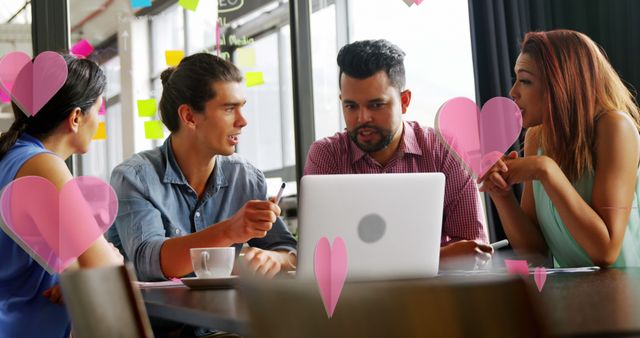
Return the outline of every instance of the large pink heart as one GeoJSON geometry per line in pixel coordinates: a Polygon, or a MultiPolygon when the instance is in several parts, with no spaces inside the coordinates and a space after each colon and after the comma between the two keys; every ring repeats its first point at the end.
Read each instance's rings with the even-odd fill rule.
{"type": "Polygon", "coordinates": [[[519,108],[512,100],[502,97],[495,97],[486,102],[481,111],[474,102],[467,98],[459,97],[447,101],[439,109],[435,123],[437,133],[441,141],[458,156],[457,160],[461,161],[475,176],[480,177],[492,166],[517,139],[522,127],[522,116],[519,108]]]}
{"type": "Polygon", "coordinates": [[[4,190],[0,199],[3,223],[0,227],[37,262],[50,273],[59,273],[67,267],[108,229],[114,221],[118,211],[118,201],[114,190],[106,183],[98,178],[87,176],[79,177],[67,182],[59,193],[52,183],[42,177],[28,176],[14,180],[4,190]]]}
{"type": "Polygon", "coordinates": [[[326,311],[329,318],[331,318],[336,306],[347,275],[348,267],[348,260],[346,247],[342,237],[336,237],[333,244],[333,250],[331,247],[329,241],[326,237],[322,237],[317,243],[315,248],[314,263],[314,269],[316,281],[318,285],[323,303],[326,311]]]}
{"type": "Polygon", "coordinates": [[[67,65],[63,57],[59,54],[54,52],[47,51],[39,54],[33,61],[25,54],[21,52],[16,52],[8,53],[0,62],[0,82],[5,90],[9,93],[13,100],[26,115],[32,116],[38,113],[43,106],[57,93],[66,81],[68,74],[67,65]]]}
{"type": "Polygon", "coordinates": [[[20,72],[27,64],[31,62],[31,58],[26,54],[22,52],[12,52],[6,54],[0,61],[0,87],[2,87],[3,92],[10,96],[11,96],[12,90],[17,77],[20,72]]]}

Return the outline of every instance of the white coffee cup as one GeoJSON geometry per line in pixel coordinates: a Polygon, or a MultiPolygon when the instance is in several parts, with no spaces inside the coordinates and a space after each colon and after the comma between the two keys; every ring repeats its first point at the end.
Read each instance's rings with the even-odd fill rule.
{"type": "Polygon", "coordinates": [[[197,277],[202,278],[213,278],[230,277],[233,268],[235,257],[235,247],[217,247],[215,248],[191,248],[190,252],[193,269],[197,277]]]}

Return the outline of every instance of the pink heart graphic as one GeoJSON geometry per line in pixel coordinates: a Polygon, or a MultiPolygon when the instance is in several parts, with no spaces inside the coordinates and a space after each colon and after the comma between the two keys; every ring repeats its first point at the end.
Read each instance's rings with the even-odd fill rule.
{"type": "Polygon", "coordinates": [[[502,97],[496,97],[488,100],[480,112],[474,102],[467,98],[459,97],[447,101],[440,108],[436,117],[435,125],[440,141],[445,143],[448,148],[454,151],[458,158],[475,176],[480,177],[492,166],[517,139],[522,127],[522,116],[519,108],[512,100],[502,97]]]}
{"type": "Polygon", "coordinates": [[[504,262],[508,272],[511,274],[517,274],[525,276],[529,276],[528,262],[525,260],[513,260],[505,259],[504,262]]]}
{"type": "Polygon", "coordinates": [[[11,97],[23,112],[29,116],[37,114],[40,110],[60,89],[64,84],[67,78],[68,73],[66,61],[60,54],[47,51],[39,54],[32,63],[26,54],[19,52],[13,52],[6,55],[0,63],[0,81],[5,90],[9,92],[11,97]],[[9,67],[15,67],[10,70],[9,67]]]}
{"type": "Polygon", "coordinates": [[[315,248],[314,263],[314,269],[316,281],[320,290],[321,297],[326,311],[329,318],[331,318],[335,309],[347,275],[348,265],[348,257],[345,243],[341,237],[336,237],[333,243],[333,248],[331,248],[329,241],[326,237],[321,237],[317,243],[315,248]]]}
{"type": "Polygon", "coordinates": [[[424,0],[414,0],[414,2],[416,5],[420,5],[423,1],[424,0]]]}
{"type": "Polygon", "coordinates": [[[24,66],[31,62],[31,58],[26,54],[22,52],[12,52],[6,54],[0,61],[0,87],[2,87],[2,91],[8,96],[11,96],[12,91],[16,79],[21,70],[25,67],[24,66]]]}
{"type": "Polygon", "coordinates": [[[0,199],[3,223],[0,227],[37,262],[50,273],[60,273],[67,267],[108,229],[114,221],[118,211],[118,201],[114,190],[106,183],[98,178],[87,176],[79,177],[67,182],[59,193],[53,184],[42,177],[26,176],[13,181],[4,190],[0,199]]]}
{"type": "Polygon", "coordinates": [[[539,291],[540,293],[546,281],[547,273],[546,269],[543,267],[536,267],[534,271],[534,280],[539,291]]]}

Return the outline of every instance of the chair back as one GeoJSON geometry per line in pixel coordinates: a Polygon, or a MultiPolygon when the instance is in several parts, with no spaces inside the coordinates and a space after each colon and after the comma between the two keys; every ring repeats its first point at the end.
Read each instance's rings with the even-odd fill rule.
{"type": "Polygon", "coordinates": [[[133,284],[135,278],[129,266],[116,266],[112,267],[76,270],[63,273],[60,278],[64,301],[72,321],[73,338],[99,338],[103,337],[116,338],[143,338],[154,337],[140,292],[133,284]]]}

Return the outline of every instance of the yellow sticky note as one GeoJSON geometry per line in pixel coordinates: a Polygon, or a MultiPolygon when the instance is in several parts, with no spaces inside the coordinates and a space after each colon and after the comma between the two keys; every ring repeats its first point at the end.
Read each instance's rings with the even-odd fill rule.
{"type": "Polygon", "coordinates": [[[171,66],[172,67],[177,66],[184,57],[184,51],[180,50],[166,50],[165,53],[166,62],[167,66],[171,66]]]}
{"type": "Polygon", "coordinates": [[[156,113],[157,109],[156,99],[149,99],[145,100],[137,100],[138,116],[141,117],[154,117],[156,113]]]}
{"type": "Polygon", "coordinates": [[[97,130],[93,137],[93,140],[104,140],[107,138],[106,129],[106,123],[104,122],[99,122],[97,130]]]}
{"type": "Polygon", "coordinates": [[[163,139],[164,137],[164,131],[162,122],[157,120],[153,120],[151,121],[146,121],[144,124],[145,134],[145,138],[148,139],[163,139]]]}
{"type": "Polygon", "coordinates": [[[184,8],[188,10],[195,11],[198,5],[199,1],[200,0],[179,0],[179,4],[184,8]]]}
{"type": "Polygon", "coordinates": [[[261,72],[247,72],[245,73],[246,81],[246,85],[247,87],[251,87],[260,85],[264,84],[263,73],[261,72]]]}
{"type": "Polygon", "coordinates": [[[256,54],[255,49],[251,48],[240,48],[236,50],[236,65],[241,68],[252,68],[256,66],[256,54]]]}

